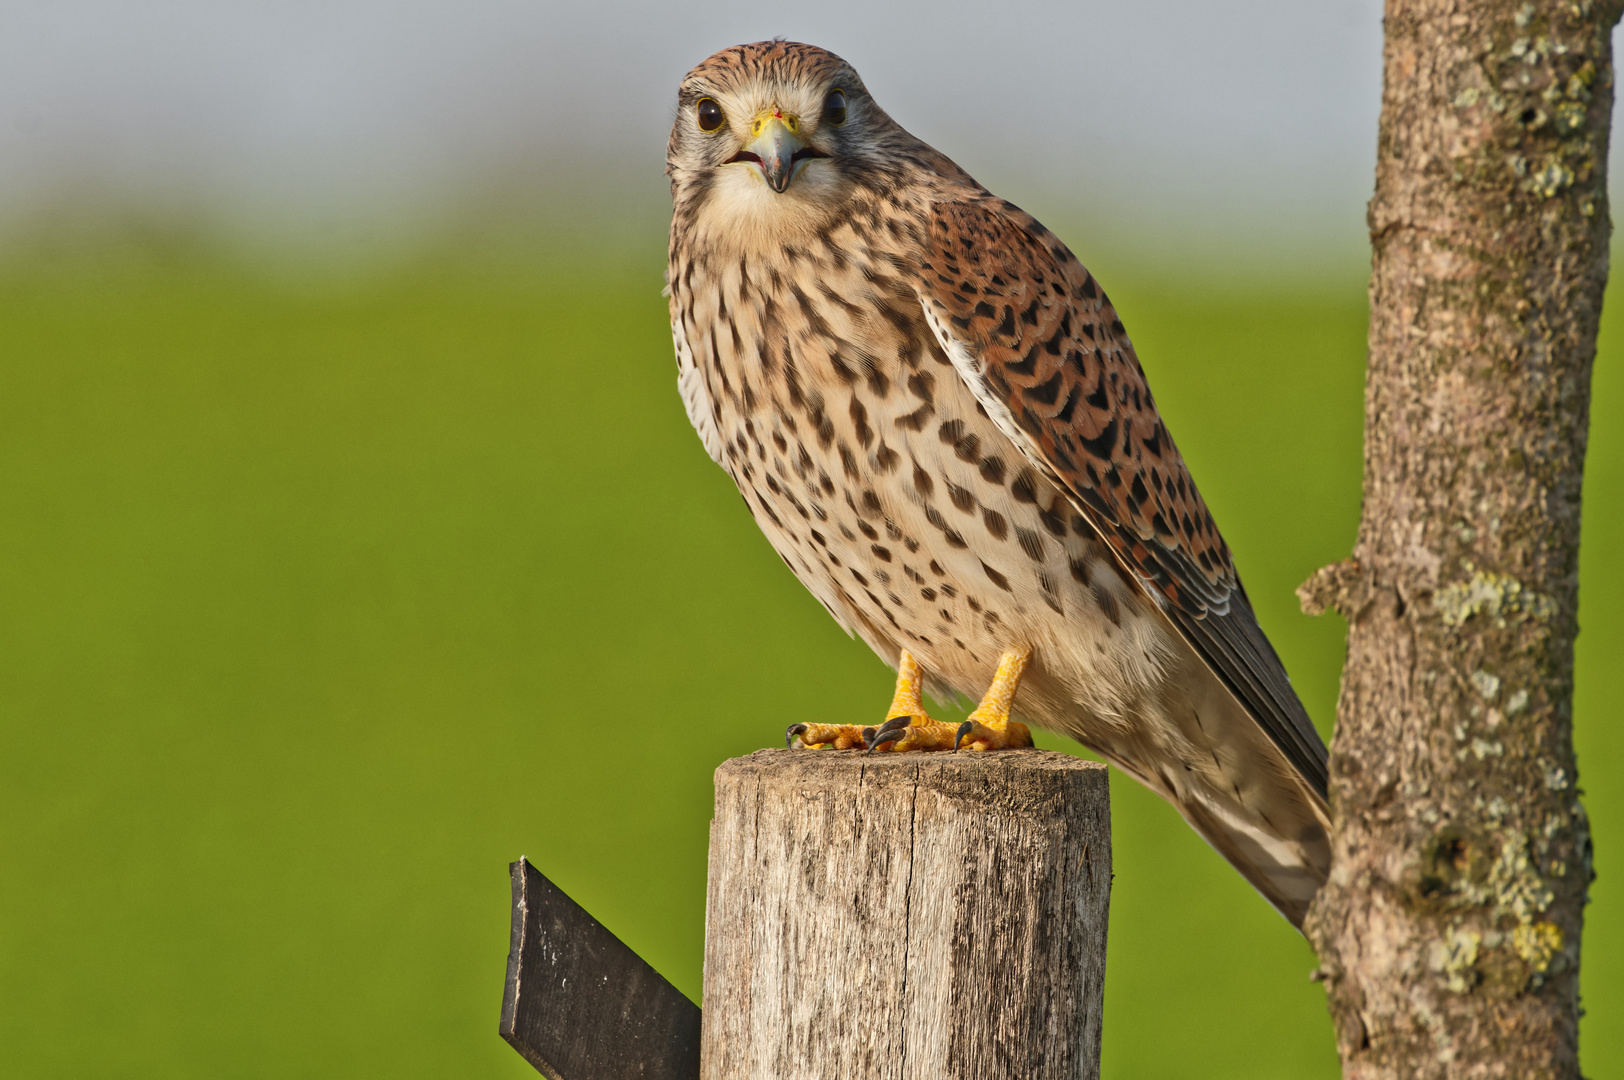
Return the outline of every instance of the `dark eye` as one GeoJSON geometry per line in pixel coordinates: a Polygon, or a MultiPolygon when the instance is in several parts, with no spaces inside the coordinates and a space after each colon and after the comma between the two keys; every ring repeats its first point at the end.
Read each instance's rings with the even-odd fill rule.
{"type": "Polygon", "coordinates": [[[842,90],[837,88],[831,91],[824,102],[822,117],[823,122],[836,126],[844,124],[846,120],[847,110],[846,98],[842,90]]]}
{"type": "Polygon", "coordinates": [[[696,108],[697,122],[701,129],[708,132],[717,130],[723,124],[724,118],[722,110],[718,103],[709,97],[698,100],[696,108]]]}

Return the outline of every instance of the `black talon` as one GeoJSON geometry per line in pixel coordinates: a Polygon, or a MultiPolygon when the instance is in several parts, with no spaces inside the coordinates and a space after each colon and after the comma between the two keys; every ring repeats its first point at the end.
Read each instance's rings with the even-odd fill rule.
{"type": "Polygon", "coordinates": [[[879,745],[900,740],[913,720],[910,716],[904,715],[890,718],[878,728],[865,729],[864,736],[868,746],[868,753],[872,753],[879,745]]]}
{"type": "Polygon", "coordinates": [[[955,753],[959,750],[961,742],[966,735],[972,733],[975,727],[974,722],[966,719],[959,727],[956,734],[953,749],[955,753]]]}
{"type": "Polygon", "coordinates": [[[906,715],[900,715],[887,719],[878,729],[879,733],[902,730],[911,725],[913,717],[906,715]]]}
{"type": "Polygon", "coordinates": [[[903,733],[899,731],[887,732],[889,733],[877,734],[869,743],[866,752],[870,754],[882,745],[898,741],[903,737],[903,733]]]}
{"type": "Polygon", "coordinates": [[[786,732],[786,746],[793,748],[795,739],[806,731],[809,726],[804,723],[798,723],[789,726],[786,732]]]}

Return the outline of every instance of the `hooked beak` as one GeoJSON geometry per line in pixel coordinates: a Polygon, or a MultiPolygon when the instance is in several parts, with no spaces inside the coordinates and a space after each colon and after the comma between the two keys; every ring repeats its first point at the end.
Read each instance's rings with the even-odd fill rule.
{"type": "Polygon", "coordinates": [[[797,136],[798,119],[775,108],[757,118],[752,126],[755,136],[730,162],[752,162],[758,167],[767,182],[775,192],[782,193],[789,187],[800,161],[829,156],[808,146],[797,136]]]}

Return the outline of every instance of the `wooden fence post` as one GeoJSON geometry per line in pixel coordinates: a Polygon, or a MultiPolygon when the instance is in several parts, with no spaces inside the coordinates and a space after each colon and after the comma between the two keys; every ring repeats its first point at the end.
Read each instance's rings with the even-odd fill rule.
{"type": "Polygon", "coordinates": [[[1098,1077],[1111,862],[1107,774],[1104,766],[1037,750],[947,754],[863,754],[858,752],[766,750],[724,763],[716,772],[716,810],[711,832],[701,1048],[701,1080],[772,1080],[1000,1078],[1050,1080],[1098,1077]]]}

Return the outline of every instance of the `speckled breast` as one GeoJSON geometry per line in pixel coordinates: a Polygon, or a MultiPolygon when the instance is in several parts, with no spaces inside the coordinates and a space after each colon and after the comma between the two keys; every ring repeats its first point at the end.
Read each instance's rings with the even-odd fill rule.
{"type": "Polygon", "coordinates": [[[891,664],[904,647],[957,693],[976,695],[1009,645],[1055,646],[1069,657],[1085,647],[1082,666],[1117,665],[1125,616],[1140,616],[1138,599],[1088,525],[1025,460],[982,410],[933,338],[914,289],[905,279],[849,253],[863,249],[855,237],[835,238],[825,259],[812,252],[789,252],[789,273],[742,258],[724,263],[713,259],[673,268],[674,328],[710,404],[712,450],[733,477],[763,531],[789,566],[841,623],[860,634],[891,664]]]}

